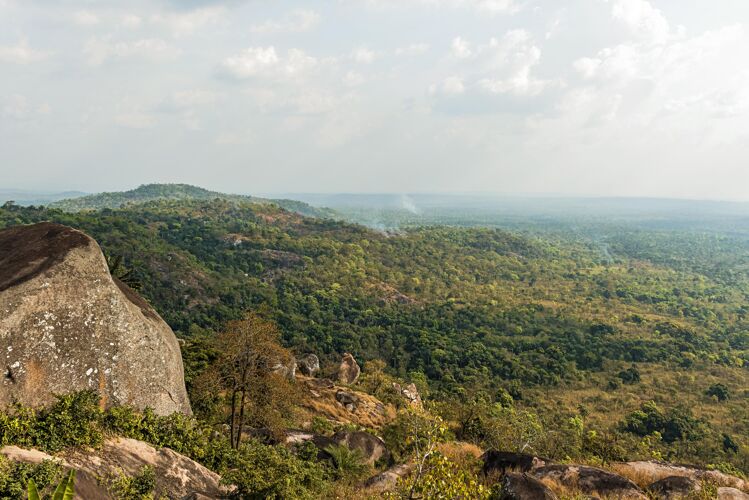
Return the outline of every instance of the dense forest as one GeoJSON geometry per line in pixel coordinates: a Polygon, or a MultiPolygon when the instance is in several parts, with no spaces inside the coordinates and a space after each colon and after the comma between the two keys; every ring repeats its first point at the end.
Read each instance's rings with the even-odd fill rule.
{"type": "Polygon", "coordinates": [[[640,439],[647,439],[649,456],[718,464],[749,472],[749,390],[749,319],[747,315],[749,243],[739,234],[610,226],[606,231],[553,230],[529,233],[495,228],[430,226],[384,232],[328,218],[307,217],[273,204],[219,198],[163,200],[79,212],[6,203],[0,210],[0,227],[49,220],[76,227],[95,237],[115,265],[114,273],[126,277],[188,344],[185,354],[188,383],[205,367],[204,341],[249,310],[279,325],[284,345],[298,354],[314,351],[325,364],[339,359],[342,352],[352,352],[366,370],[383,360],[389,375],[417,382],[437,408],[444,403],[493,405],[508,401],[535,414],[547,426],[567,426],[572,419],[587,430],[586,453],[610,458],[640,450],[640,439]],[[610,434],[633,440],[628,448],[610,434]]]}

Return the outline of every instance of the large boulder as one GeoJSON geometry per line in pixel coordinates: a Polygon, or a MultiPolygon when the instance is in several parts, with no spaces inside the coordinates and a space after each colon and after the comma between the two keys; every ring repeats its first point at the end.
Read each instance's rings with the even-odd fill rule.
{"type": "Polygon", "coordinates": [[[749,500],[749,495],[742,491],[736,488],[728,487],[719,487],[717,491],[717,500],[749,500]]]}
{"type": "Polygon", "coordinates": [[[535,478],[552,480],[568,488],[581,490],[584,494],[631,500],[647,500],[647,496],[635,483],[621,476],[593,467],[577,465],[549,465],[533,470],[535,478]]]}
{"type": "Polygon", "coordinates": [[[351,385],[355,383],[359,378],[361,371],[360,367],[354,358],[350,353],[345,353],[340,364],[338,374],[338,379],[340,383],[351,385]]]}
{"type": "Polygon", "coordinates": [[[678,500],[695,497],[701,490],[701,483],[694,479],[684,476],[669,476],[653,483],[646,489],[651,493],[655,495],[657,499],[668,500],[678,500]]]}
{"type": "Polygon", "coordinates": [[[381,493],[394,490],[397,485],[399,480],[409,474],[415,469],[415,465],[411,464],[399,464],[401,465],[396,465],[370,478],[364,483],[371,493],[381,493]]]}
{"type": "Polygon", "coordinates": [[[557,500],[557,495],[542,482],[526,473],[509,472],[505,474],[499,496],[500,500],[557,500]]]}
{"type": "Polygon", "coordinates": [[[363,431],[339,431],[330,438],[335,444],[345,446],[352,450],[360,451],[366,463],[373,465],[380,460],[389,461],[391,456],[384,441],[378,437],[363,431]]]}
{"type": "Polygon", "coordinates": [[[183,377],[183,366],[178,342],[170,328],[148,304],[128,287],[110,275],[104,255],[96,242],[82,232],[57,224],[41,223],[27,226],[16,226],[0,231],[0,343],[4,372],[0,388],[0,407],[17,401],[30,406],[40,406],[54,401],[54,395],[89,389],[100,393],[102,406],[130,405],[140,408],[150,407],[158,414],[191,413],[183,377]]]}
{"type": "Polygon", "coordinates": [[[701,481],[706,480],[720,486],[724,486],[749,491],[749,481],[715,470],[709,470],[695,466],[675,464],[653,461],[635,461],[631,462],[616,463],[613,468],[618,472],[626,475],[639,477],[646,481],[653,482],[661,478],[672,476],[682,476],[691,478],[697,481],[701,481]]]}
{"type": "Polygon", "coordinates": [[[416,408],[422,408],[422,400],[417,388],[414,382],[404,386],[394,381],[392,384],[393,389],[404,398],[408,406],[416,408]]]}
{"type": "Polygon", "coordinates": [[[487,450],[481,457],[483,462],[482,473],[486,478],[498,477],[502,477],[508,472],[528,472],[534,469],[549,465],[551,462],[547,459],[540,458],[533,455],[511,452],[492,450],[487,450]]]}
{"type": "Polygon", "coordinates": [[[318,356],[310,353],[303,356],[297,360],[298,368],[301,373],[307,376],[313,377],[320,369],[320,364],[318,356]]]}

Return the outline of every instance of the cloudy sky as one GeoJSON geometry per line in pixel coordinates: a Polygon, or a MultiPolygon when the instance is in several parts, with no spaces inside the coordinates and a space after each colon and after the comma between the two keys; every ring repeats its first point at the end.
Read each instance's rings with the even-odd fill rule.
{"type": "Polygon", "coordinates": [[[749,2],[743,0],[350,0],[304,1],[268,0],[0,0],[0,188],[117,190],[148,182],[186,182],[231,192],[427,192],[464,191],[749,199],[749,2]]]}

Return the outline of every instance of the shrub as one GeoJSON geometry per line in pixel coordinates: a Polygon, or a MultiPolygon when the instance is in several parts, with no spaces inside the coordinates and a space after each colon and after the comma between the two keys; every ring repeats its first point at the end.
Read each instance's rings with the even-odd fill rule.
{"type": "Polygon", "coordinates": [[[730,396],[729,389],[725,385],[721,383],[711,385],[707,390],[706,393],[707,396],[714,396],[719,401],[723,401],[728,400],[730,396]]]}
{"type": "Polygon", "coordinates": [[[352,450],[344,445],[330,445],[324,449],[331,457],[333,465],[333,475],[336,480],[343,480],[346,482],[353,482],[358,479],[369,469],[364,461],[364,455],[358,450],[352,450]]]}
{"type": "Polygon", "coordinates": [[[155,488],[155,474],[153,468],[149,466],[145,466],[134,476],[128,476],[122,472],[103,478],[103,481],[110,493],[119,500],[150,500],[154,498],[153,492],[155,488]]]}
{"type": "Polygon", "coordinates": [[[60,464],[52,461],[45,461],[39,464],[29,464],[9,461],[0,455],[0,498],[6,499],[21,499],[26,497],[27,486],[30,479],[37,485],[39,489],[44,489],[56,483],[62,475],[62,468],[60,464]]]}

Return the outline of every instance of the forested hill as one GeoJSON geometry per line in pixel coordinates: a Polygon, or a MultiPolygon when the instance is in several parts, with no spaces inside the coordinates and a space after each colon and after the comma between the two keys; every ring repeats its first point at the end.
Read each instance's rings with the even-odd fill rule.
{"type": "Polygon", "coordinates": [[[218,199],[236,202],[263,203],[272,203],[288,210],[309,216],[322,217],[330,217],[332,212],[323,208],[315,208],[303,202],[285,199],[267,199],[250,196],[221,193],[186,184],[146,184],[132,190],[121,192],[107,192],[65,199],[53,202],[48,205],[52,208],[58,208],[65,211],[72,212],[86,210],[94,210],[119,208],[129,204],[136,204],[160,200],[211,200],[218,199]]]}
{"type": "MultiPolygon", "coordinates": [[[[4,206],[0,211],[0,227],[49,220],[82,229],[99,241],[107,255],[122,256],[129,280],[181,336],[196,339],[220,330],[226,322],[251,309],[280,325],[285,344],[299,353],[315,352],[327,363],[350,351],[363,364],[382,358],[392,374],[427,384],[433,400],[445,402],[457,397],[497,401],[508,394],[549,420],[561,422],[583,414],[586,425],[604,432],[627,427],[624,419],[652,399],[664,414],[641,413],[641,422],[630,423],[634,433],[658,432],[671,419],[683,427],[668,444],[684,460],[740,460],[722,447],[723,435],[745,447],[749,430],[749,319],[747,315],[749,245],[728,236],[627,231],[590,241],[574,236],[531,236],[496,229],[435,227],[410,229],[393,235],[327,219],[305,217],[274,205],[223,200],[157,200],[98,211],[69,212],[38,207],[4,206]]],[[[188,379],[200,366],[200,355],[186,352],[188,379]]]]}

